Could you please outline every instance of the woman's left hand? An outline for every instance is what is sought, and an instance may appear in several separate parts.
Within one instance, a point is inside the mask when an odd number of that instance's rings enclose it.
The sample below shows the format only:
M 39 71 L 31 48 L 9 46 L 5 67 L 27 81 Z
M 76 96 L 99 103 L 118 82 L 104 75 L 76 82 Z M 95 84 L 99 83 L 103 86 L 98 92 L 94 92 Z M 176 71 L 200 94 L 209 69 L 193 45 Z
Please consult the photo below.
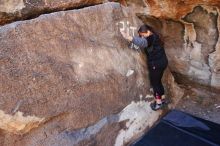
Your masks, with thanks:
M 120 32 L 125 39 L 131 42 L 133 38 L 133 37 L 128 34 L 130 33 L 120 30 Z

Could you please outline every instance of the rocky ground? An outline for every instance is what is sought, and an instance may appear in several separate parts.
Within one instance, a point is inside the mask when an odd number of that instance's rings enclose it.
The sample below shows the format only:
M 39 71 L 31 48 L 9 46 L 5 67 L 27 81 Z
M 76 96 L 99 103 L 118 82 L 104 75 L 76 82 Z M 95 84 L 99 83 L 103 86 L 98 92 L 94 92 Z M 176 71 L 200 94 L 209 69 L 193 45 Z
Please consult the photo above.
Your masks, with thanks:
M 213 92 L 210 90 L 204 87 L 199 87 L 183 86 L 185 89 L 185 95 L 181 99 L 177 105 L 176 108 L 177 109 L 201 118 L 218 123 L 220 124 L 220 97 L 219 99 L 220 94 L 217 92 Z

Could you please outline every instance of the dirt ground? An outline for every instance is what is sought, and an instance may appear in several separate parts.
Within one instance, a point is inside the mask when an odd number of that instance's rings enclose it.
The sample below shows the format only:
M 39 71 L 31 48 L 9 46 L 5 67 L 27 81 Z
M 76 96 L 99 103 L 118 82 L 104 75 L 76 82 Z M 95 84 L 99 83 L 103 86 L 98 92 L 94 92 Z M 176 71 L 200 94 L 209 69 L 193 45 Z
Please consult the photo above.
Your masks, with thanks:
M 180 110 L 198 117 L 220 124 L 220 93 L 216 92 L 215 92 L 211 89 L 210 89 L 203 87 L 199 87 L 183 86 L 184 89 L 185 87 L 185 93 L 184 97 L 180 100 L 176 107 L 176 109 Z

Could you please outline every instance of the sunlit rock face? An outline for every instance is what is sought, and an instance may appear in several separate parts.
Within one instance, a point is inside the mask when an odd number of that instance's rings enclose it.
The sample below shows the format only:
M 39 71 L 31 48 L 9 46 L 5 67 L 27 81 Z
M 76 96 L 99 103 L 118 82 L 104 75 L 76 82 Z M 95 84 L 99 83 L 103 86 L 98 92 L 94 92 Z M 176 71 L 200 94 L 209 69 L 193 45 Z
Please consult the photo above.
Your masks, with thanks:
M 145 0 L 149 9 L 150 9 L 150 14 L 157 17 L 163 18 L 180 19 L 184 17 L 187 14 L 191 12 L 192 12 L 195 7 L 200 5 L 205 6 L 210 6 L 214 8 L 216 7 L 220 8 L 220 4 L 218 0 L 174 0 L 176 1 L 170 0 L 166 0 L 162 1 L 158 0 Z
M 3 24 L 9 23 L 14 21 L 27 19 L 38 16 L 41 14 L 48 13 L 56 11 L 64 10 L 69 9 L 75 9 L 93 5 L 99 4 L 103 2 L 103 0 L 61 0 L 63 1 L 57 0 L 1 0 L 0 3 L 0 25 L 5 25 Z
M 92 6 L 77 10 L 71 10 L 42 15 L 36 19 L 15 22 L 0 27 L 0 111 L 0 146 L 58 146 L 87 145 L 91 144 L 103 146 L 110 146 L 114 145 L 119 146 L 130 142 L 135 137 L 139 136 L 161 116 L 162 111 L 154 112 L 149 108 L 149 103 L 153 98 L 149 91 L 149 81 L 145 55 L 128 47 L 128 43 L 124 40 L 119 32 L 119 29 L 126 29 L 132 33 L 133 27 L 138 28 L 142 23 L 135 17 L 133 17 L 132 12 L 116 3 L 107 3 L 102 5 Z M 173 104 L 177 103 L 177 99 L 183 95 L 183 91 L 176 85 L 172 76 L 167 68 L 163 81 L 166 86 L 166 92 L 170 97 L 174 97 Z
M 220 56 L 220 41 L 219 37 L 220 19 L 219 14 L 220 2 L 213 0 L 202 1 L 196 0 L 195 1 L 187 0 L 181 1 L 183 0 L 166 0 L 162 1 L 158 0 L 150 0 L 140 1 L 127 0 L 125 4 L 132 8 L 136 14 L 144 23 L 149 24 L 154 27 L 157 31 L 161 32 L 164 37 L 165 44 L 167 53 L 169 58 L 169 65 L 171 70 L 180 82 L 184 82 L 187 80 L 190 82 L 197 83 L 211 87 L 215 88 L 220 89 L 220 62 L 219 64 Z

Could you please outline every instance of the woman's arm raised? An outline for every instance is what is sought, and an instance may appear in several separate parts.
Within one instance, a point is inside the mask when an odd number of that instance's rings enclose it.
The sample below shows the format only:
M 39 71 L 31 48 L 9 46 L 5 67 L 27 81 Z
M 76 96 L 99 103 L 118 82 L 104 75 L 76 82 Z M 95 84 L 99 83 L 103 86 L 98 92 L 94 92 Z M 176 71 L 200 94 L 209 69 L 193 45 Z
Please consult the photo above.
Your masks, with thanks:
M 134 36 L 131 42 L 136 45 L 140 47 L 140 49 L 143 49 L 148 46 L 148 43 L 146 39 L 141 37 Z
M 120 31 L 123 37 L 127 40 L 132 43 L 132 46 L 136 49 L 140 49 L 138 48 L 142 49 L 148 46 L 148 43 L 146 39 L 141 37 L 135 36 L 133 37 L 129 35 L 130 34 L 123 32 L 125 31 Z

